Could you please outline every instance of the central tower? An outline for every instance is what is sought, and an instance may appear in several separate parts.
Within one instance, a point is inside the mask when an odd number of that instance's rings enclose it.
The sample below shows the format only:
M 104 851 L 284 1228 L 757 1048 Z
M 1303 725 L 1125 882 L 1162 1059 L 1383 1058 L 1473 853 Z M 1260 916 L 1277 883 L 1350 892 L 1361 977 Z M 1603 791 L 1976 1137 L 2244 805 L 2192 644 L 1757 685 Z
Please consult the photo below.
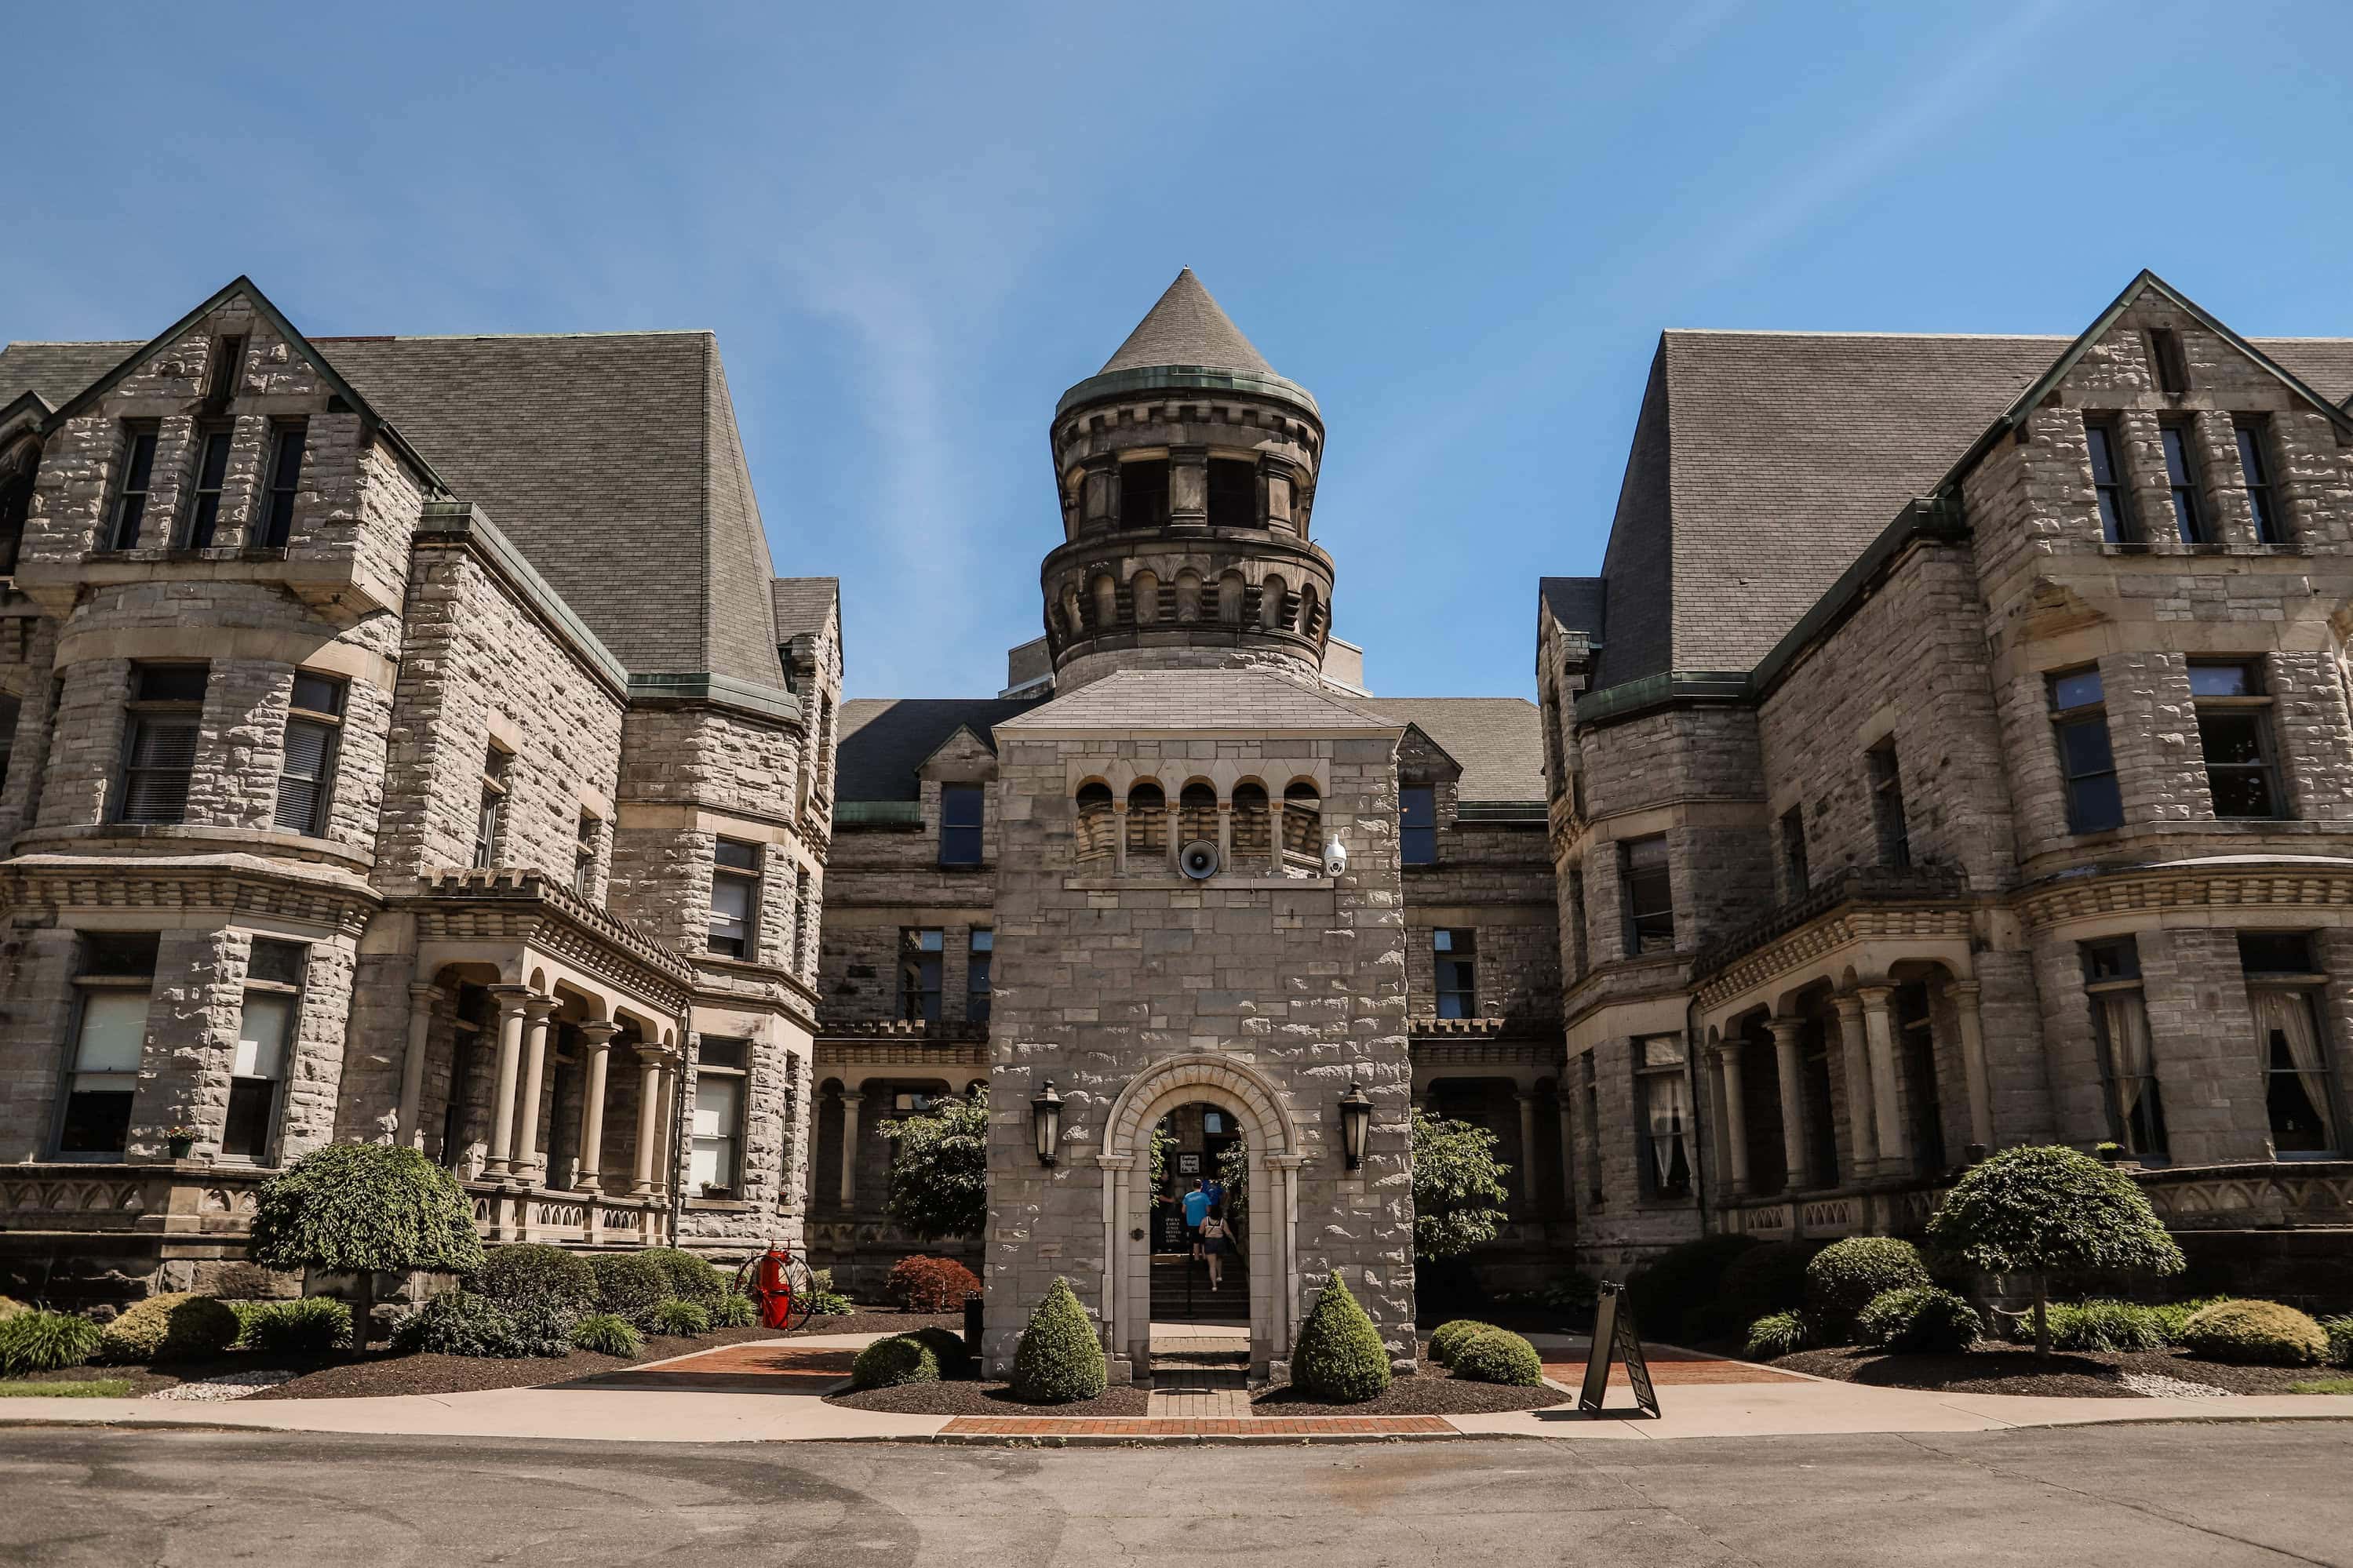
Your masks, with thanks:
M 1320 670 L 1330 629 L 1334 563 L 1309 537 L 1315 477 L 1325 432 L 1310 393 L 1277 374 L 1187 268 L 1097 374 L 1069 389 L 1057 404 L 1050 432 L 1065 539 L 1043 562 L 1044 623 L 1059 692 L 1067 692 L 1116 670 L 1263 667 L 1313 675 Z

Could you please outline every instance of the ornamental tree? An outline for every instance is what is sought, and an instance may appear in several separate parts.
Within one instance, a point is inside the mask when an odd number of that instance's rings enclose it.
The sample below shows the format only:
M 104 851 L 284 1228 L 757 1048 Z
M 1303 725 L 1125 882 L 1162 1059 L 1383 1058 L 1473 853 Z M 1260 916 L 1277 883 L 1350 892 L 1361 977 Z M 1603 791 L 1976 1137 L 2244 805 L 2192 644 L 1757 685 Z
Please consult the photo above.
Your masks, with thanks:
M 1928 1236 L 1933 1246 L 1987 1273 L 2026 1275 L 2032 1283 L 2037 1354 L 2052 1353 L 2047 1309 L 2051 1274 L 2090 1271 L 2170 1275 L 2185 1268 L 2185 1258 L 2131 1177 L 2076 1151 L 2055 1145 L 2014 1147 L 1996 1153 L 1969 1170 L 1952 1189 L 1930 1222 Z
M 1415 1242 L 1418 1259 L 1427 1260 L 1454 1257 L 1495 1237 L 1507 1216 L 1504 1207 L 1508 1195 L 1502 1178 L 1511 1168 L 1495 1158 L 1498 1141 L 1493 1132 L 1471 1123 L 1435 1117 L 1416 1107 L 1411 1114 L 1412 1194 L 1415 1209 Z
M 893 1145 L 886 1209 L 895 1225 L 923 1241 L 976 1237 L 985 1229 L 987 1214 L 988 1100 L 985 1086 L 973 1090 L 967 1098 L 944 1100 L 930 1111 L 883 1122 L 880 1131 Z
M 364 1349 L 371 1327 L 375 1273 L 417 1270 L 471 1274 L 481 1268 L 486 1258 L 474 1227 L 472 1207 L 453 1174 L 411 1147 L 346 1142 L 327 1144 L 300 1158 L 259 1189 L 248 1256 L 266 1268 L 313 1268 L 355 1276 L 354 1343 Z

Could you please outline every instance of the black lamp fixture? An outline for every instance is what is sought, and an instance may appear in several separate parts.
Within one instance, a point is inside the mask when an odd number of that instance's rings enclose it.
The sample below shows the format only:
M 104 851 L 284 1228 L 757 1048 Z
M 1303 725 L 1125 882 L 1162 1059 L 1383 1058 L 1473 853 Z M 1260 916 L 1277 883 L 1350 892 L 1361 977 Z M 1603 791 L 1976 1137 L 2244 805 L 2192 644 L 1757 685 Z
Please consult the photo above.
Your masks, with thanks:
M 1050 1167 L 1057 1163 L 1061 1112 L 1061 1100 L 1050 1079 L 1045 1082 L 1042 1092 L 1031 1100 L 1033 1132 L 1037 1155 L 1041 1165 Z
M 1339 1102 L 1342 1125 L 1343 1147 L 1346 1168 L 1352 1171 L 1362 1168 L 1366 1154 L 1374 1104 L 1358 1083 L 1352 1081 Z

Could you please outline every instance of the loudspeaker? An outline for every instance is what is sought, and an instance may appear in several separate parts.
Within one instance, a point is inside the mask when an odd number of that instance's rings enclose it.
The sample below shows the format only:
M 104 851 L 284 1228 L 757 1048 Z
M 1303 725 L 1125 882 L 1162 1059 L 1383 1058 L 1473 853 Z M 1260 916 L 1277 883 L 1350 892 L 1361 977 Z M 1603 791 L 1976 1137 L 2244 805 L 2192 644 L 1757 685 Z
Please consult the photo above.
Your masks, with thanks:
M 1180 869 L 1186 877 L 1198 880 L 1206 879 L 1216 874 L 1220 865 L 1217 844 L 1207 840 L 1195 840 L 1184 846 L 1179 856 Z

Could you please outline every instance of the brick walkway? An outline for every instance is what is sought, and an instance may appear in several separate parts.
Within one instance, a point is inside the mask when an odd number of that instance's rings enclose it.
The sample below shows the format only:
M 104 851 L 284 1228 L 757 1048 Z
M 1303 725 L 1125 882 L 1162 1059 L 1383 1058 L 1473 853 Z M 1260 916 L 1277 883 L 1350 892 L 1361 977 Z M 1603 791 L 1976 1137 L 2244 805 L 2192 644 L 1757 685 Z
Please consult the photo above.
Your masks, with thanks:
M 956 1417 L 945 1426 L 943 1436 L 1050 1438 L 1081 1436 L 1127 1437 L 1217 1436 L 1455 1436 L 1458 1429 L 1442 1417 L 1428 1415 L 1168 1419 L 1143 1418 Z
M 584 1380 L 598 1386 L 713 1392 L 758 1392 L 821 1394 L 848 1377 L 857 1352 L 851 1349 L 807 1347 L 770 1341 L 732 1345 L 655 1366 L 616 1370 Z
M 1155 1368 L 1155 1384 L 1148 1398 L 1148 1418 L 1202 1418 L 1249 1419 L 1252 1417 L 1246 1372 L 1239 1369 L 1168 1367 L 1164 1364 Z

